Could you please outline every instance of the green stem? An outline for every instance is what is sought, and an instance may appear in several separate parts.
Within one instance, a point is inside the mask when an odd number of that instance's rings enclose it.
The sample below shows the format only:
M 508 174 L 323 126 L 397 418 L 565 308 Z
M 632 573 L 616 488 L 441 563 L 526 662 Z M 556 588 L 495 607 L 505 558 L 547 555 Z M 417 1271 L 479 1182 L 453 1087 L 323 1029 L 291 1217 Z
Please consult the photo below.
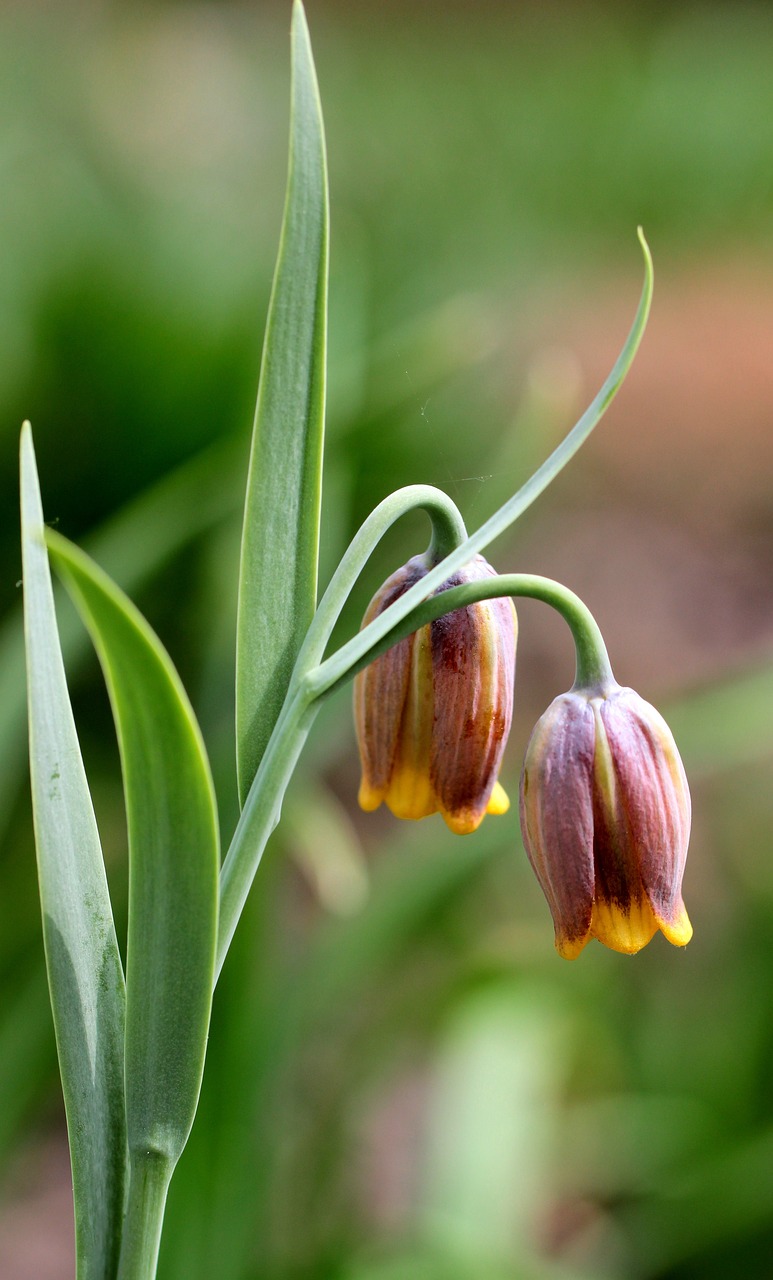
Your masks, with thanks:
M 216 976 L 218 977 L 269 837 L 279 819 L 283 795 L 318 708 L 310 698 L 300 673 L 293 681 L 243 808 L 240 818 L 221 870 Z M 363 524 L 344 555 L 320 603 L 296 662 L 295 673 L 317 668 L 344 603 L 378 542 L 396 521 L 413 509 L 424 509 L 432 523 L 432 538 L 426 556 L 436 563 L 467 537 L 463 519 L 452 501 L 444 492 L 426 484 L 404 487 L 383 500 Z
M 433 566 L 438 563 L 466 540 L 467 534 L 462 517 L 454 503 L 443 491 L 428 485 L 414 485 L 405 487 L 391 494 L 379 504 L 363 523 L 342 558 L 318 607 L 296 662 L 295 673 L 302 673 L 318 665 L 346 601 L 374 549 L 394 523 L 404 515 L 415 509 L 425 510 L 432 523 L 432 538 L 426 554 Z
M 140 1151 L 131 1154 L 128 1195 L 123 1230 L 118 1280 L 155 1280 L 164 1215 L 169 1184 L 174 1166 L 172 1161 L 164 1154 L 154 1151 Z
M 570 627 L 576 650 L 576 688 L 604 688 L 614 681 L 605 644 L 597 623 L 580 598 L 558 582 L 535 575 L 518 574 L 496 576 L 463 584 L 440 592 L 416 607 L 384 636 L 375 641 L 370 648 L 353 663 L 347 660 L 347 644 L 305 677 L 304 683 L 310 698 L 317 699 L 330 694 L 375 658 L 414 631 L 455 610 L 483 600 L 507 597 L 529 597 L 541 600 L 560 613 Z M 365 636 L 370 627 L 359 634 Z
M 284 794 L 301 750 L 318 710 L 318 704 L 313 704 L 304 690 L 289 695 L 273 731 L 255 778 L 250 788 L 220 874 L 220 896 L 218 936 L 215 971 L 217 980 L 269 837 L 279 821 Z

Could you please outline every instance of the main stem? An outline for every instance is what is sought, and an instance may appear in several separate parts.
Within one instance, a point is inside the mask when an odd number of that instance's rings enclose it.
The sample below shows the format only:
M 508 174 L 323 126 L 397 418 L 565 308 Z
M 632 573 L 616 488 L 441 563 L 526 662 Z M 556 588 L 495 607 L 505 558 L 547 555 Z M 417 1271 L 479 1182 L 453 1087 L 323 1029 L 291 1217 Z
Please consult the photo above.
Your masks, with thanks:
M 155 1280 L 168 1189 L 174 1165 L 167 1156 L 151 1151 L 133 1153 L 130 1161 L 129 1184 L 118 1275 L 118 1280 Z
M 220 908 L 215 973 L 218 977 L 268 839 L 279 820 L 284 793 L 318 708 L 302 689 L 290 696 L 276 724 L 249 792 L 220 874 Z

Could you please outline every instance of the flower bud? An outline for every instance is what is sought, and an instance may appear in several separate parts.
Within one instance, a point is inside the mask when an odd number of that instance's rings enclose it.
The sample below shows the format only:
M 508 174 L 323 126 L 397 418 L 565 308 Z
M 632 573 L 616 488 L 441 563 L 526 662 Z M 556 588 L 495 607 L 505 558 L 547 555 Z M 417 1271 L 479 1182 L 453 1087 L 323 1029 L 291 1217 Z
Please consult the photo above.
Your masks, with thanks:
M 591 936 L 620 953 L 635 954 L 660 930 L 673 945 L 684 946 L 693 932 L 680 894 L 689 838 L 691 806 L 686 776 L 671 732 L 659 713 L 632 690 L 614 685 L 603 690 L 574 690 L 556 699 L 535 727 L 526 754 L 521 783 L 521 824 L 526 850 L 554 917 L 557 950 L 564 958 L 575 959 Z
M 396 817 L 418 819 L 439 811 L 451 829 L 461 834 L 476 830 L 486 813 L 504 813 L 510 805 L 497 778 L 511 722 L 517 629 L 515 610 L 509 598 L 475 603 L 442 617 L 400 641 L 357 675 L 354 692 L 355 719 L 362 769 L 359 803 L 368 812 L 384 802 Z M 429 572 L 432 562 L 420 554 L 391 576 L 372 600 L 362 622 L 365 626 Z M 449 578 L 440 591 L 494 575 L 494 569 L 478 555 L 469 565 Z

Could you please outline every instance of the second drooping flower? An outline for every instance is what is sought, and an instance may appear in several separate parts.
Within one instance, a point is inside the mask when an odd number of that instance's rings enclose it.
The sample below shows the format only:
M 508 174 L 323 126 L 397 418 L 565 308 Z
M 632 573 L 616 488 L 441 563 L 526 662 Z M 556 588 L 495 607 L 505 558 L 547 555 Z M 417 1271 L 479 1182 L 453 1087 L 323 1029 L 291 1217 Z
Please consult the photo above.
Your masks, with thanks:
M 497 778 L 511 723 L 517 630 L 516 612 L 510 599 L 494 599 L 458 609 L 400 641 L 358 674 L 355 683 L 355 718 L 362 768 L 359 802 L 366 811 L 375 810 L 383 801 L 398 818 L 420 818 L 439 811 L 453 831 L 462 834 L 476 830 L 486 813 L 504 813 L 510 803 Z M 364 627 L 429 572 L 433 564 L 426 554 L 415 557 L 389 578 L 370 603 L 363 622 Z M 494 569 L 479 555 L 470 564 L 449 579 L 440 590 L 494 575 Z
M 554 918 L 556 947 L 564 958 L 574 959 L 592 936 L 616 951 L 633 954 L 646 945 L 659 928 L 672 944 L 683 947 L 693 935 L 681 892 L 690 828 L 690 796 L 684 769 L 671 732 L 660 714 L 633 690 L 612 683 L 607 688 L 575 689 L 555 699 L 535 728 L 526 753 L 521 786 L 521 822 L 525 846 Z

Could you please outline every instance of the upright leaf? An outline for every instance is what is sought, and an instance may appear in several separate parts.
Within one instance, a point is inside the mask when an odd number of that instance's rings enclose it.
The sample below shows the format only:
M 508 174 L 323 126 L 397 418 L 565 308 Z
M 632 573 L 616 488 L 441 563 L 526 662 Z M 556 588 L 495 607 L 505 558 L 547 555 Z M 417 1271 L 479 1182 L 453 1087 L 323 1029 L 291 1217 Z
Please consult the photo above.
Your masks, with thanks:
M 202 1077 L 212 995 L 216 931 L 219 854 L 215 798 L 207 758 L 195 716 L 167 653 L 135 607 L 89 557 L 62 537 L 48 531 L 50 553 L 92 637 L 103 668 L 115 718 L 124 778 L 130 859 L 126 1031 L 126 1103 L 128 1146 L 133 1157 L 142 1152 L 174 1164 L 184 1146 L 194 1117 Z
M 26 423 L 21 440 L 22 537 L 32 792 L 46 959 L 70 1141 L 74 1198 L 78 1280 L 105 1280 L 116 1275 L 123 1209 L 126 1156 L 123 1079 L 124 1071 L 124 982 L 97 828 L 71 710 L 56 622 L 31 431 Z
M 238 453 L 231 438 L 209 447 L 142 492 L 88 536 L 87 546 L 92 554 L 129 589 L 153 576 L 187 544 L 231 515 L 239 501 L 234 496 Z M 24 642 L 22 620 L 13 610 L 0 624 L 0 840 L 25 769 L 19 751 L 19 741 L 25 729 Z M 70 672 L 89 645 L 77 618 L 68 614 L 60 620 L 59 635 L 63 656 Z
M 247 489 L 241 559 L 236 668 L 237 769 L 240 798 L 243 803 L 283 703 L 294 661 L 315 609 L 324 421 L 327 305 L 328 233 L 327 175 L 322 115 L 303 5 L 295 0 L 292 30 L 293 78 L 288 184 L 282 231 L 267 322 Z

